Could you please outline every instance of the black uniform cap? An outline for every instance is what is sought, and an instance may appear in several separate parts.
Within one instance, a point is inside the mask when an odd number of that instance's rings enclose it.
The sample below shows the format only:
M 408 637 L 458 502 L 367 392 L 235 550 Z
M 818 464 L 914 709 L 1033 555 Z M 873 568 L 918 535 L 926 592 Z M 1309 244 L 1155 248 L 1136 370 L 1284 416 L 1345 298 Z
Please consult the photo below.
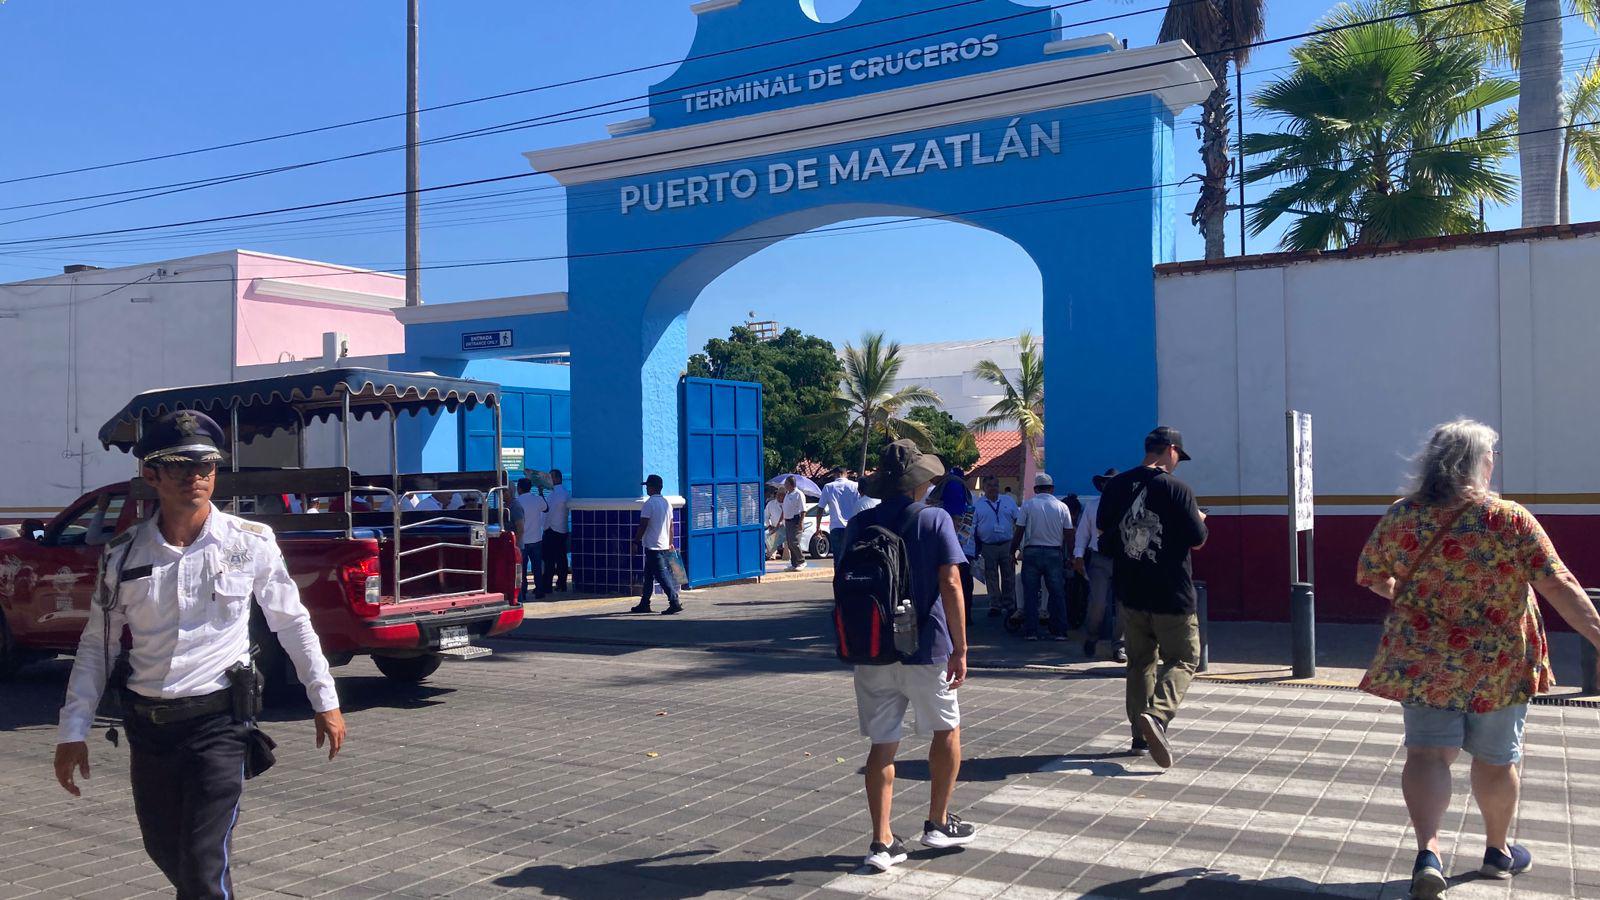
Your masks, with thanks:
M 226 456 L 220 449 L 224 440 L 222 429 L 213 419 L 201 412 L 189 410 L 179 410 L 161 416 L 145 426 L 141 438 L 134 447 L 134 454 L 147 464 L 199 462 L 214 462 L 223 460 Z

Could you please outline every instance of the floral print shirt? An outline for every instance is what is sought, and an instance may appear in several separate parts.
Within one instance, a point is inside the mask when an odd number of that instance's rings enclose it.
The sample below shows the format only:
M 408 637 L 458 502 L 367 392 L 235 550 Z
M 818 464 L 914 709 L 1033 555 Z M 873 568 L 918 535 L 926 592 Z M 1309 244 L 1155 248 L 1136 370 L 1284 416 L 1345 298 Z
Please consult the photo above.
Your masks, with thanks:
M 1401 702 L 1454 711 L 1485 713 L 1524 702 L 1554 686 L 1543 623 L 1530 583 L 1564 571 L 1554 547 L 1533 515 L 1516 502 L 1496 498 L 1475 502 L 1461 514 L 1393 604 L 1385 622 L 1379 647 L 1361 686 L 1366 692 Z M 1405 499 L 1392 504 L 1369 538 L 1358 561 L 1357 583 L 1370 588 L 1391 577 L 1401 580 L 1447 519 L 1451 511 Z

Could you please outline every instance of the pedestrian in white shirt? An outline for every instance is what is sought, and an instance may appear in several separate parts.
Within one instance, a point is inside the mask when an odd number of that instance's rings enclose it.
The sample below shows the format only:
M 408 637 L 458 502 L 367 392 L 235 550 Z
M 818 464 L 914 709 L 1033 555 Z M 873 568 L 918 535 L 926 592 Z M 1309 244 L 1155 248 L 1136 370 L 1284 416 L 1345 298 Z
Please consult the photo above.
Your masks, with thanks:
M 569 565 L 568 560 L 568 506 L 571 496 L 563 482 L 563 473 L 558 469 L 552 469 L 548 475 L 553 486 L 545 498 L 548 506 L 545 535 L 542 542 L 543 570 L 538 592 L 542 595 L 550 593 L 552 589 L 564 592 L 568 590 Z
M 795 478 L 791 476 L 785 482 L 785 491 L 782 510 L 784 521 L 786 543 L 790 559 L 790 570 L 795 571 L 807 567 L 800 545 L 806 498 L 798 486 Z
M 519 539 L 522 544 L 524 567 L 521 593 L 527 594 L 527 578 L 530 573 L 534 582 L 534 599 L 542 599 L 546 595 L 541 591 L 542 571 L 542 545 L 548 512 L 547 500 L 537 491 L 532 478 L 523 478 L 518 481 L 519 495 L 515 501 L 521 512 L 521 530 Z
M 1073 545 L 1073 524 L 1070 510 L 1054 493 L 1053 479 L 1046 472 L 1035 475 L 1034 495 L 1020 506 L 1012 544 L 1014 553 L 1021 549 L 1021 573 L 1024 602 L 1022 613 L 1023 640 L 1039 641 L 1040 581 L 1047 589 L 1051 640 L 1064 641 L 1068 630 L 1065 575 L 1066 555 Z
M 150 422 L 134 451 L 160 505 L 154 519 L 138 523 L 105 546 L 96 580 L 95 607 L 85 622 L 61 712 L 54 768 L 59 784 L 74 796 L 81 795 L 74 776 L 89 777 L 88 735 L 110 674 L 126 672 L 126 683 L 114 683 L 129 741 L 132 796 L 145 850 L 182 898 L 231 897 L 231 837 L 258 733 L 253 720 L 236 718 L 235 684 L 252 689 L 256 678 L 249 670 L 252 596 L 297 671 L 315 713 L 317 747 L 328 743 L 330 760 L 344 743 L 345 729 L 328 663 L 270 528 L 224 513 L 212 504 L 223 431 L 205 414 L 183 409 Z M 117 665 L 124 628 L 132 638 L 125 663 Z
M 1101 553 L 1099 547 L 1100 532 L 1096 524 L 1100 498 L 1096 496 L 1084 501 L 1083 515 L 1076 533 L 1073 564 L 1076 572 L 1088 580 L 1089 596 L 1085 625 L 1084 656 L 1095 660 L 1098 642 L 1108 637 L 1114 641 L 1113 660 L 1124 664 L 1127 660 L 1121 614 L 1117 614 L 1113 589 L 1113 563 L 1110 557 Z M 1117 469 L 1111 467 L 1105 473 L 1093 476 L 1092 481 L 1097 491 L 1101 491 L 1108 482 L 1119 474 Z
M 668 606 L 661 615 L 674 615 L 683 611 L 679 596 L 679 586 L 673 569 L 672 514 L 671 505 L 661 494 L 664 482 L 661 476 L 651 473 L 644 483 L 648 497 L 640 512 L 640 521 L 635 533 L 635 542 L 641 546 L 644 556 L 644 568 L 641 601 L 630 611 L 636 613 L 651 613 L 651 599 L 654 584 L 659 583 L 668 598 Z
M 766 501 L 763 514 L 766 539 L 766 556 L 769 560 L 777 556 L 783 540 L 783 505 L 778 487 L 767 485 L 765 489 Z
M 977 542 L 979 555 L 984 567 L 990 617 L 997 617 L 1016 607 L 1015 588 L 1016 568 L 1011 549 L 1018 513 L 1018 506 L 1009 494 L 1002 494 L 997 480 L 989 477 L 984 484 L 984 496 L 976 504 L 974 510 L 974 536 Z
M 830 556 L 838 556 L 834 550 L 842 539 L 849 520 L 857 511 L 861 498 L 857 483 L 848 479 L 843 468 L 836 467 L 829 472 L 830 480 L 822 487 L 815 515 L 818 531 L 821 531 L 821 519 L 825 510 L 829 518 Z

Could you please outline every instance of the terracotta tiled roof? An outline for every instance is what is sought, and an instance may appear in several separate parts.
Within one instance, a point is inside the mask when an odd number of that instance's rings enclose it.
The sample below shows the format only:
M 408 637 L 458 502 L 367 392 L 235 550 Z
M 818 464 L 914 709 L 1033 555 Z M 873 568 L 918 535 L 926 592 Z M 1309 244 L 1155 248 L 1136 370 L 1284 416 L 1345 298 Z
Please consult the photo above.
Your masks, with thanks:
M 1349 259 L 1400 253 L 1433 251 L 1466 246 L 1486 246 L 1532 240 L 1574 238 L 1600 233 L 1600 221 L 1565 225 L 1553 225 L 1432 237 L 1388 244 L 1362 246 L 1330 251 L 1284 252 L 1261 254 L 1212 260 L 1198 260 L 1160 264 L 1153 268 L 1157 276 L 1183 275 L 1218 270 L 1275 267 L 1321 259 Z
M 1020 431 L 989 431 L 974 435 L 980 456 L 977 463 L 967 471 L 968 477 L 1004 477 L 1021 478 L 1023 457 Z

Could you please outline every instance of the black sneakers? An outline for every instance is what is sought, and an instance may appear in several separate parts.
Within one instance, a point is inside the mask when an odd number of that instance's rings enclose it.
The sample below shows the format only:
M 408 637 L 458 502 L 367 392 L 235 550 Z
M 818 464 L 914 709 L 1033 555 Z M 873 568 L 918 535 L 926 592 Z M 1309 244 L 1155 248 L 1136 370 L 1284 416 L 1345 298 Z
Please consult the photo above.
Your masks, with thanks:
M 647 601 L 643 601 L 628 610 L 631 613 L 648 613 L 652 612 L 651 604 Z
M 958 847 L 970 843 L 976 836 L 976 826 L 962 820 L 953 814 L 947 814 L 947 820 L 942 824 L 937 824 L 929 820 L 925 820 L 921 842 L 926 846 L 934 848 Z
M 1410 897 L 1414 900 L 1435 900 L 1444 896 L 1448 883 L 1442 870 L 1442 863 L 1436 854 L 1426 849 L 1418 853 L 1414 867 L 1410 888 Z
M 864 860 L 864 864 L 884 873 L 893 866 L 905 861 L 908 857 L 908 852 L 901 838 L 894 836 L 892 842 L 887 845 L 881 842 L 872 842 L 869 848 L 869 853 Z
M 1145 713 L 1140 716 L 1140 732 L 1148 745 L 1151 758 L 1159 766 L 1164 769 L 1170 768 L 1173 763 L 1171 748 L 1166 736 L 1166 728 L 1164 723 L 1150 713 Z
M 662 611 L 661 615 L 674 615 L 683 611 L 684 607 L 680 604 L 672 604 Z

